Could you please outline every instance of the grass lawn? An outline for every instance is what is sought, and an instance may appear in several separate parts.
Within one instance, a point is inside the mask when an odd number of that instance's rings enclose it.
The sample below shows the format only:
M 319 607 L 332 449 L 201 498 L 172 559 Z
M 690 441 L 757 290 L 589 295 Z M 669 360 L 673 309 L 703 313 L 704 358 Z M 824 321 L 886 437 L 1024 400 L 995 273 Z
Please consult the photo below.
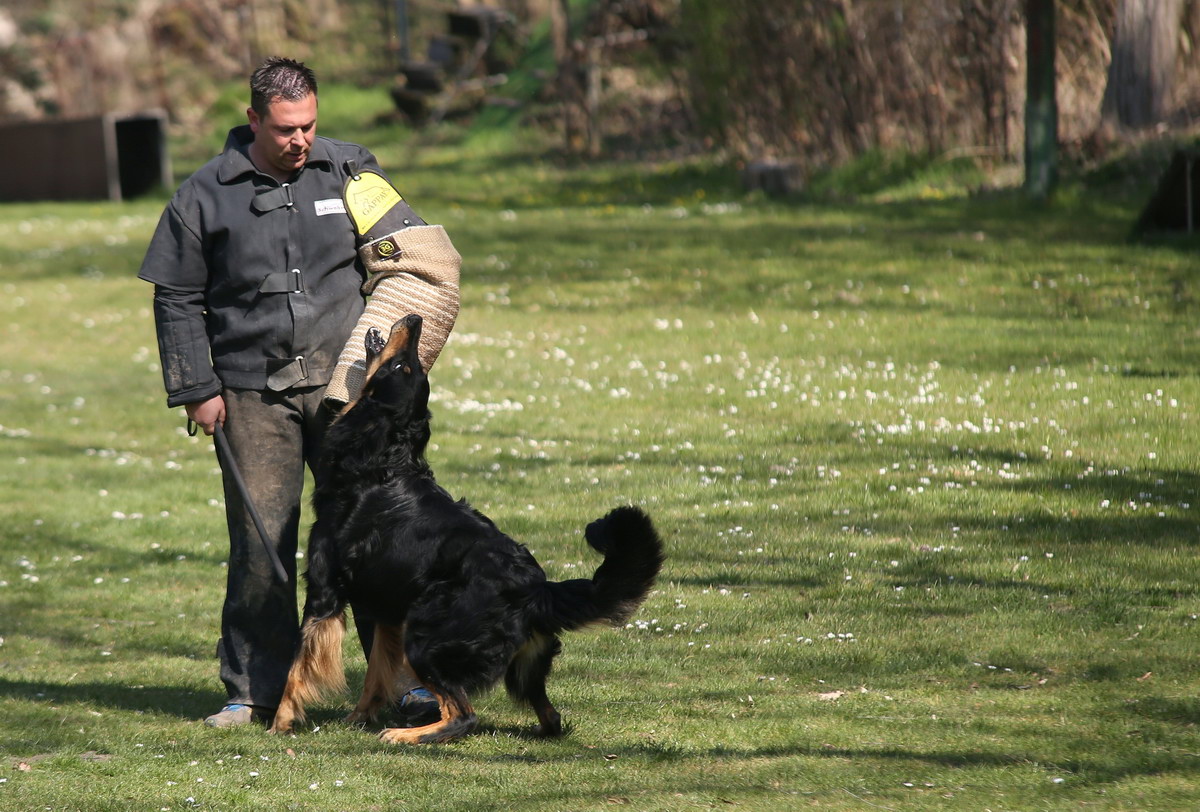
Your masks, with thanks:
M 775 203 L 739 193 L 725 172 L 699 165 L 565 167 L 531 157 L 516 140 L 415 146 L 397 129 L 347 130 L 325 132 L 368 143 L 425 219 L 445 224 L 465 260 L 462 316 L 433 374 L 434 438 L 429 457 L 441 482 L 530 546 L 553 579 L 577 578 L 597 563 L 581 537 L 585 523 L 620 502 L 643 504 L 665 535 L 669 555 L 659 587 L 629 626 L 570 635 L 549 687 L 570 728 L 558 741 L 529 737 L 534 718 L 498 692 L 479 699 L 482 733 L 454 745 L 396 749 L 340 722 L 352 698 L 314 708 L 314 727 L 281 739 L 257 729 L 210 731 L 196 722 L 223 701 L 214 657 L 226 551 L 219 479 L 210 440 L 185 436 L 182 413 L 165 409 L 148 294 L 134 274 L 166 197 L 123 204 L 2 204 L 0 223 L 0 809 L 594 810 L 791 809 L 1193 809 L 1200 805 L 1197 542 L 1200 537 L 1196 245 L 1136 245 L 1125 238 L 1143 197 L 1075 186 L 1049 209 L 1030 208 L 1013 195 L 968 197 L 933 177 L 843 203 Z M 352 686 L 365 670 L 352 638 L 346 645 Z

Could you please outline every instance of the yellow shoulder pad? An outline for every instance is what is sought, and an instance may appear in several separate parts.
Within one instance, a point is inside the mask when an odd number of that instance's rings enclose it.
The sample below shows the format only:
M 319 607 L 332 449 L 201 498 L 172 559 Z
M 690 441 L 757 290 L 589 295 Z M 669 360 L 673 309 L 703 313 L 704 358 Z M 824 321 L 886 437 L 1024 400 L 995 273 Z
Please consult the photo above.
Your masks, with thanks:
M 373 172 L 362 172 L 347 180 L 343 194 L 347 210 L 354 224 L 357 233 L 361 236 L 365 236 L 375 224 L 398 203 L 402 201 L 402 197 L 385 178 Z

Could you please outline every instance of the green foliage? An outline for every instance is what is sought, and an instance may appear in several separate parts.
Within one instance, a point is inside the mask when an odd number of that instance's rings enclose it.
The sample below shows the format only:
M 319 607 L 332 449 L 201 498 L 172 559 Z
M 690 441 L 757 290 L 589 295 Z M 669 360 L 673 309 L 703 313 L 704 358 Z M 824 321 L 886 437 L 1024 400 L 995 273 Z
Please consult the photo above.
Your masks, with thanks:
M 931 197 L 960 196 L 963 190 L 977 188 L 983 184 L 985 176 L 978 164 L 970 158 L 956 158 L 944 159 L 907 153 L 887 153 L 877 150 L 870 150 L 852 161 L 815 173 L 806 190 L 809 195 L 818 199 L 834 199 L 868 197 L 881 194 L 896 199 Z
M 1200 484 L 1193 439 L 1200 394 L 1196 373 L 1194 254 L 1125 241 L 1137 201 L 1083 187 L 1036 210 L 1012 195 L 966 196 L 970 175 L 959 166 L 881 156 L 828 184 L 829 196 L 788 205 L 739 194 L 727 169 L 704 164 L 567 168 L 538 159 L 532 144 L 497 138 L 457 142 L 448 128 L 417 149 L 405 130 L 368 125 L 375 101 L 333 89 L 322 99 L 323 132 L 371 144 L 423 216 L 445 224 L 465 260 L 462 316 L 434 374 L 432 463 L 442 483 L 530 545 L 553 579 L 578 578 L 597 563 L 580 535 L 587 520 L 624 501 L 643 504 L 662 528 L 670 554 L 658 589 L 628 627 L 571 635 L 549 689 L 571 727 L 560 741 L 529 738 L 532 716 L 498 692 L 480 699 L 483 733 L 453 746 L 395 749 L 341 723 L 349 696 L 315 707 L 314 728 L 277 740 L 260 730 L 210 731 L 195 721 L 221 704 L 214 657 L 225 562 L 220 484 L 210 441 L 184 436 L 182 414 L 164 409 L 147 286 L 133 277 L 162 203 L 0 205 L 0 675 L 0 807 L 18 809 L 674 809 L 733 806 L 746 809 L 1195 808 L 1199 590 L 1193 566 Z M 350 683 L 360 685 L 364 668 L 354 640 L 347 642 Z

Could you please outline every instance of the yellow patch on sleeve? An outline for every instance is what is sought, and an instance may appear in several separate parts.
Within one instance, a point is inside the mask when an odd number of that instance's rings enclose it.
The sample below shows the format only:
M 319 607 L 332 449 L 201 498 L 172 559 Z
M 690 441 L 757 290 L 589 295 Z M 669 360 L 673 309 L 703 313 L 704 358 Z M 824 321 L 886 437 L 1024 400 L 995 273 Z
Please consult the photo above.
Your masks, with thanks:
M 402 199 L 400 195 L 385 178 L 375 173 L 362 171 L 357 177 L 352 177 L 347 181 L 344 191 L 345 204 L 359 236 L 365 236 L 374 225 Z

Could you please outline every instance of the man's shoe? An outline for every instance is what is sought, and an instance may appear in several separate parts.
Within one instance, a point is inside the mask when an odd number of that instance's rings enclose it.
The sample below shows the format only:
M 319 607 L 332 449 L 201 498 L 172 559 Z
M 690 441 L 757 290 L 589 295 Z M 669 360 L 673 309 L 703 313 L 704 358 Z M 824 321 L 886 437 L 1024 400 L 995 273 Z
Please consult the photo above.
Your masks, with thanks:
M 204 721 L 205 726 L 217 728 L 230 728 L 249 724 L 260 720 L 261 716 L 259 709 L 254 706 L 236 703 L 226 704 L 219 712 L 207 717 Z
M 441 717 L 440 707 L 438 701 L 429 691 L 422 687 L 416 687 L 403 695 L 396 707 L 396 711 L 408 727 L 416 727 L 426 725 L 438 721 Z

